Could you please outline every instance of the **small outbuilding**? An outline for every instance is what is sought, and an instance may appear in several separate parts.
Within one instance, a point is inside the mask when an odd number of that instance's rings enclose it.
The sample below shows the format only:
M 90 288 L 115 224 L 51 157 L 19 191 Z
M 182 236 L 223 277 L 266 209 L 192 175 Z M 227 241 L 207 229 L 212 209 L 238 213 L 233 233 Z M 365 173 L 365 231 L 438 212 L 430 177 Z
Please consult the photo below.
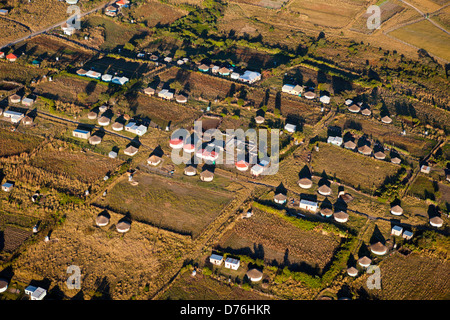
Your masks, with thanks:
M 223 261 L 223 256 L 216 254 L 212 254 L 209 258 L 210 263 L 211 263 L 215 265 L 221 265 Z
M 87 115 L 88 119 L 93 120 L 95 120 L 97 117 L 97 113 L 93 111 L 89 112 Z
M 392 123 L 392 119 L 388 116 L 385 116 L 381 118 L 381 122 L 386 123 L 384 124 L 388 124 Z
M 319 210 L 321 211 L 320 212 L 321 216 L 328 218 L 332 216 L 333 214 L 333 213 L 332 209 L 328 208 L 323 208 Z
M 332 190 L 328 185 L 324 184 L 322 185 L 317 189 L 318 193 L 325 196 L 329 196 L 331 194 Z
M 237 161 L 235 165 L 237 170 L 241 171 L 245 171 L 248 170 L 249 166 L 249 163 L 243 160 L 239 160 L 241 161 Z
M 357 113 L 360 112 L 360 107 L 358 105 L 354 104 L 353 104 L 349 106 L 348 109 L 349 111 L 353 113 Z
M 386 154 L 383 152 L 379 151 L 375 153 L 374 152 L 374 157 L 379 160 L 384 160 L 386 158 Z
M 116 225 L 116 230 L 120 233 L 125 233 L 129 231 L 131 227 L 131 223 L 129 221 L 123 220 Z
M 119 122 L 115 122 L 114 124 L 113 122 L 112 129 L 115 131 L 122 131 L 124 129 L 124 125 L 123 124 Z
M 391 230 L 391 235 L 397 236 L 401 236 L 403 232 L 403 228 L 400 226 L 393 226 Z
M 240 261 L 237 259 L 233 259 L 235 258 L 227 257 L 225 261 L 225 268 L 230 268 L 228 269 L 236 270 L 238 269 L 240 265 Z
M 100 136 L 95 135 L 91 136 L 88 140 L 89 144 L 93 145 L 97 145 L 101 143 L 102 139 Z
M 161 157 L 160 157 L 156 155 L 151 155 L 147 160 L 147 162 L 149 165 L 156 166 L 160 164 L 162 160 Z
M 355 267 L 351 267 L 347 269 L 347 274 L 352 277 L 356 277 L 358 275 L 358 271 Z
M 124 150 L 124 154 L 129 156 L 133 156 L 137 154 L 138 150 L 139 149 L 133 146 L 130 146 L 128 147 Z
M 205 170 L 200 173 L 200 177 L 201 181 L 208 182 L 209 182 L 213 181 L 214 177 L 214 173 L 208 170 Z
M 260 124 L 264 123 L 265 119 L 264 117 L 260 116 L 256 116 L 255 118 L 255 122 L 256 124 Z
M 350 140 L 344 143 L 344 148 L 351 150 L 354 150 L 356 147 L 357 146 L 356 143 Z
M 371 155 L 372 153 L 372 148 L 368 147 L 370 146 L 364 145 L 358 148 L 358 152 L 364 155 Z
M 109 120 L 111 119 L 105 116 L 101 116 L 98 120 L 98 124 L 101 126 L 107 126 L 109 125 L 111 120 Z
M 8 281 L 6 279 L 2 278 L 0 278 L 0 293 L 5 292 L 7 290 L 8 286 Z
M 6 182 L 1 186 L 2 190 L 2 191 L 7 192 L 13 191 L 12 190 L 14 186 L 14 184 L 10 182 Z
M 109 214 L 105 213 L 100 213 L 96 218 L 96 225 L 101 227 L 105 226 L 109 224 L 110 218 Z
M 191 166 L 187 166 L 184 170 L 184 174 L 188 176 L 195 176 L 197 173 L 197 169 L 195 167 Z
M 396 205 L 390 208 L 392 209 L 390 210 L 391 214 L 398 216 L 402 215 L 403 213 L 403 209 L 398 205 Z

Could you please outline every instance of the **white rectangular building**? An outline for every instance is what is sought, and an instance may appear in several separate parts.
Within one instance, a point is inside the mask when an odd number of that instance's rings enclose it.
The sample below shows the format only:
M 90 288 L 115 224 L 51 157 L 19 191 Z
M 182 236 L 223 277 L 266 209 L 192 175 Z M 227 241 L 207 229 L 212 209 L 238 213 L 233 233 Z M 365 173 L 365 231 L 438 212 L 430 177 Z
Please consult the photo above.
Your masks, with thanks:
M 300 208 L 301 209 L 312 212 L 317 212 L 318 208 L 318 203 L 316 202 L 303 199 L 301 199 L 300 202 L 299 206 Z
M 341 146 L 343 143 L 343 139 L 342 137 L 334 136 L 336 137 L 330 136 L 329 136 L 327 140 L 327 143 L 336 145 L 337 146 Z
M 238 259 L 230 258 L 230 257 L 225 260 L 225 268 L 228 268 L 233 270 L 237 270 L 238 269 L 240 265 L 240 261 Z
M 212 254 L 209 259 L 210 263 L 211 263 L 215 265 L 221 265 L 221 264 L 223 261 L 223 256 L 215 254 Z
M 144 135 L 147 131 L 147 127 L 143 125 L 138 125 L 134 122 L 129 122 L 125 127 L 125 131 L 131 132 L 140 136 Z
M 73 132 L 73 136 L 77 138 L 85 139 L 89 139 L 90 135 L 90 132 L 86 130 L 76 129 Z

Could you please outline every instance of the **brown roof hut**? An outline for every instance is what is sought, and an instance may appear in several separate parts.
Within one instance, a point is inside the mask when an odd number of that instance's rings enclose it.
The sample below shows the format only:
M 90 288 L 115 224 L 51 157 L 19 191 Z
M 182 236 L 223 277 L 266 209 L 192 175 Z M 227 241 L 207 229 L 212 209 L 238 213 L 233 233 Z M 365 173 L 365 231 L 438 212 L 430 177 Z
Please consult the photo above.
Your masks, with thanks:
M 388 124 L 392 123 L 392 119 L 388 116 L 383 116 L 385 117 L 381 118 L 381 120 L 383 123 Z
M 109 224 L 110 218 L 109 214 L 105 213 L 100 213 L 96 218 L 96 225 L 101 227 Z
M 364 145 L 358 148 L 358 152 L 364 155 L 370 155 L 372 153 L 372 149 L 368 146 L 366 145 Z
M 319 194 L 326 196 L 330 195 L 332 191 L 330 187 L 325 184 L 324 184 L 320 186 L 317 190 Z
M 208 170 L 205 170 L 200 173 L 200 179 L 205 182 L 209 182 L 213 180 L 214 176 L 214 172 L 213 174 L 212 172 Z
M 342 211 L 338 211 L 333 214 L 335 221 L 339 222 L 344 223 L 348 221 L 349 216 L 346 212 Z
M 434 217 L 429 220 L 430 225 L 434 226 L 435 227 L 442 227 L 443 223 L 443 219 L 437 216 Z
M 396 205 L 392 207 L 390 211 L 393 215 L 398 215 L 396 216 L 402 215 L 403 211 L 403 209 L 398 205 Z
M 124 233 L 129 231 L 131 227 L 131 223 L 129 221 L 123 220 L 116 225 L 116 230 L 120 233 Z
M 357 146 L 356 143 L 350 140 L 344 143 L 344 148 L 352 150 L 354 150 L 356 147 Z
M 384 160 L 386 158 L 386 154 L 384 152 L 380 151 L 379 151 L 375 153 L 374 152 L 374 157 L 379 160 Z
M 94 136 L 91 136 L 88 140 L 89 143 L 93 145 L 97 145 L 101 143 L 102 139 L 102 138 L 96 135 L 92 135 Z
M 376 243 L 371 245 L 370 248 L 371 252 L 377 255 L 383 255 L 387 253 L 387 247 L 380 242 L 378 242 Z
M 302 188 L 304 189 L 308 189 L 312 187 L 312 180 L 308 178 L 304 177 L 306 178 L 303 178 L 298 181 L 298 185 Z
M 354 104 L 353 104 L 349 106 L 348 109 L 350 112 L 354 113 L 358 113 L 360 111 L 360 107 L 358 105 Z
M 250 281 L 255 282 L 257 282 L 261 280 L 263 276 L 263 273 L 259 270 L 254 268 L 247 271 L 246 275 Z
M 367 268 L 370 264 L 372 260 L 366 256 L 364 256 L 359 259 L 358 260 L 358 264 L 363 267 Z

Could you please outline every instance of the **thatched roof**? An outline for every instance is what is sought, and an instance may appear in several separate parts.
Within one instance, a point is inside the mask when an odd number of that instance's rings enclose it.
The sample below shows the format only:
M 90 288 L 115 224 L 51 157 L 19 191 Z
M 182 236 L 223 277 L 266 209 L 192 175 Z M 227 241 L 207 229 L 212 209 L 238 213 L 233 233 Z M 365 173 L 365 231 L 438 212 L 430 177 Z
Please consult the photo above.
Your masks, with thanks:
M 187 174 L 195 174 L 197 173 L 197 169 L 195 167 L 191 166 L 187 166 L 184 170 L 184 173 Z
M 388 116 L 383 116 L 385 117 L 381 118 L 381 121 L 384 123 L 388 124 L 392 122 L 392 119 Z
M 370 264 L 372 260 L 366 256 L 364 256 L 359 259 L 358 258 L 358 262 L 361 266 L 365 266 L 370 265 Z
M 380 255 L 384 255 L 387 251 L 387 247 L 380 242 L 376 242 L 378 243 L 373 244 L 370 246 L 370 250 L 375 254 Z
M 255 122 L 258 124 L 260 124 L 264 122 L 265 120 L 265 118 L 261 116 L 256 116 L 255 118 Z
M 344 143 L 344 147 L 347 149 L 351 149 L 351 150 L 355 149 L 357 145 L 356 144 L 356 143 L 350 140 Z
M 298 181 L 298 185 L 301 187 L 307 189 L 305 188 L 310 188 L 312 185 L 312 180 L 308 178 L 304 177 L 306 178 L 303 178 Z
M 127 221 L 120 221 L 116 226 L 116 230 L 121 233 L 129 231 L 129 230 L 131 227 L 131 223 Z
M 31 117 L 27 116 L 25 116 L 22 120 L 23 123 L 26 124 L 31 124 L 33 123 L 33 119 Z
M 442 226 L 443 222 L 443 219 L 437 216 L 434 217 L 429 220 L 429 221 L 431 225 L 438 227 Z
M 336 212 L 333 215 L 335 219 L 335 220 L 340 221 L 344 221 L 348 220 L 349 215 L 346 212 L 340 211 Z
M 262 278 L 263 274 L 260 270 L 254 268 L 249 270 L 248 270 L 246 274 L 249 279 L 252 280 L 254 280 L 253 279 L 258 281 Z
M 106 215 L 102 214 L 99 214 L 96 219 L 96 224 L 99 226 L 104 226 L 108 224 L 110 219 Z
M 349 106 L 348 109 L 350 112 L 357 113 L 360 111 L 360 107 L 358 106 L 359 105 L 353 104 Z
M 329 195 L 331 192 L 332 191 L 330 187 L 325 184 L 323 185 L 318 188 L 318 192 L 323 195 Z
M 201 172 L 200 175 L 203 178 L 212 178 L 214 177 L 214 173 L 212 173 L 212 172 L 208 170 L 205 170 Z
M 98 123 L 101 125 L 108 125 L 110 123 L 110 119 L 107 117 L 103 116 L 98 119 Z
M 403 209 L 398 205 L 396 205 L 391 208 L 391 213 L 399 215 L 403 213 Z
M 281 201 L 285 201 L 287 198 L 287 196 L 281 193 L 279 193 L 274 196 L 274 200 Z
M 371 110 L 368 108 L 364 108 L 366 109 L 361 110 L 361 114 L 365 115 L 366 116 L 370 116 L 371 114 Z
M 374 156 L 377 159 L 382 160 L 386 158 L 386 154 L 383 152 L 379 151 L 375 153 Z
M 316 96 L 317 95 L 313 92 L 309 91 L 305 93 L 304 96 L 305 98 L 310 99 L 314 99 Z
M 96 145 L 94 144 L 98 144 L 102 141 L 101 137 L 97 136 L 98 135 L 94 135 L 90 137 L 88 141 L 91 144 Z
M 354 276 L 358 275 L 358 271 L 355 267 L 351 267 L 347 269 L 347 274 L 351 276 Z
M 89 112 L 87 115 L 88 119 L 96 119 L 97 117 L 97 113 L 93 111 Z
M 112 126 L 112 129 L 116 131 L 118 131 L 123 130 L 124 126 L 123 124 L 119 122 L 115 122 Z
M 368 155 L 370 155 L 372 153 L 372 149 L 368 146 L 366 145 L 364 145 L 360 147 L 359 146 L 358 150 L 361 154 Z
M 329 217 L 333 214 L 333 211 L 329 208 L 322 208 L 320 211 L 320 213 L 322 216 Z

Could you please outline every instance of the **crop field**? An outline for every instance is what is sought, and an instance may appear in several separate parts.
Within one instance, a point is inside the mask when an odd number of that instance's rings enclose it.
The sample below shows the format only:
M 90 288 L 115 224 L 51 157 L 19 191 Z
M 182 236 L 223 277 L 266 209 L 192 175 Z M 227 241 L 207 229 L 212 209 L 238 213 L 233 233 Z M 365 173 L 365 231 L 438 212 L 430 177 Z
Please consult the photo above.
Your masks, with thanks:
M 430 18 L 439 24 L 443 27 L 448 30 L 450 27 L 450 7 L 445 7 L 447 8 L 443 9 L 433 16 Z
M 439 29 L 428 21 L 424 20 L 414 24 L 405 26 L 388 33 L 391 35 L 399 39 L 426 50 L 431 53 L 450 61 L 450 52 L 447 45 L 450 41 L 450 35 Z
M 312 160 L 312 166 L 315 173 L 320 174 L 324 171 L 330 176 L 335 176 L 344 183 L 351 186 L 356 187 L 360 186 L 363 189 L 369 190 L 373 187 L 378 187 L 382 185 L 386 177 L 392 176 L 398 171 L 399 167 L 389 162 L 377 160 L 373 158 L 349 150 L 325 143 L 319 143 L 320 151 L 313 151 L 311 156 Z
M 161 299 L 166 300 L 266 300 L 270 298 L 252 291 L 245 290 L 236 286 L 230 286 L 223 283 L 208 276 L 205 276 L 198 273 L 195 277 L 191 277 L 189 272 L 185 272 L 172 284 L 168 291 L 165 292 Z
M 16 155 L 24 152 L 29 153 L 35 148 L 42 143 L 42 139 L 38 137 L 21 133 L 17 131 L 13 132 L 0 128 L 0 157 L 3 157 L 12 155 Z
M 49 144 L 46 149 L 42 151 L 33 158 L 32 157 L 31 164 L 36 167 L 43 169 L 49 172 L 87 183 L 91 183 L 104 177 L 109 172 L 117 168 L 121 161 L 116 159 L 112 159 L 87 151 L 87 152 L 64 150 L 60 150 Z
M 133 186 L 126 180 L 118 182 L 108 193 L 104 200 L 97 200 L 97 204 L 101 206 L 108 207 L 117 212 L 128 214 L 134 219 L 160 227 L 184 234 L 188 234 L 194 237 L 198 235 L 209 223 L 215 219 L 222 209 L 232 199 L 232 194 L 225 191 L 214 191 L 198 186 L 180 182 L 171 179 L 158 176 L 141 173 L 132 178 L 139 183 L 138 186 Z M 198 180 L 198 176 L 191 178 Z
M 397 253 L 384 259 L 380 264 L 381 278 L 381 290 L 375 290 L 369 291 L 379 299 L 386 300 L 448 300 L 450 297 L 450 279 L 449 275 L 450 267 L 450 262 L 444 259 L 440 259 L 413 252 L 407 256 Z M 357 280 L 366 283 L 367 274 Z
M 36 86 L 36 93 L 48 99 L 56 101 L 61 101 L 67 103 L 76 103 L 80 105 L 90 105 L 95 103 L 99 100 L 99 96 L 108 91 L 108 86 L 100 82 L 87 79 L 89 78 L 84 79 L 74 76 L 66 75 L 68 76 L 59 76 L 54 78 L 52 82 L 42 82 Z
M 191 244 L 189 238 L 154 228 L 148 225 L 133 221 L 129 232 L 120 235 L 116 230 L 115 226 L 122 216 L 110 212 L 110 225 L 100 228 L 95 225 L 95 217 L 101 211 L 90 207 L 86 207 L 75 211 L 68 211 L 63 225 L 52 232 L 49 242 L 40 241 L 22 253 L 18 259 L 14 261 L 15 279 L 27 281 L 32 278 L 37 281 L 48 279 L 51 283 L 49 295 L 53 294 L 52 289 L 69 298 L 81 293 L 82 299 L 148 299 L 172 276 L 173 266 Z M 67 266 L 73 264 L 79 266 L 82 274 L 81 290 L 69 290 L 65 284 L 67 277 Z
M 201 111 L 188 105 L 176 103 L 175 101 L 168 101 L 155 97 L 150 97 L 143 94 L 139 94 L 136 100 L 136 104 L 132 103 L 131 107 L 136 115 L 143 117 L 147 117 L 164 129 L 169 123 L 173 126 L 182 126 L 180 125 L 192 126 L 195 120 L 201 115 Z
M 231 230 L 227 231 L 219 241 L 217 247 L 226 252 L 237 254 L 244 254 L 256 259 L 262 259 L 273 265 L 285 265 L 291 268 L 319 275 L 327 263 L 332 259 L 334 251 L 339 247 L 340 241 L 339 236 L 319 230 L 302 230 L 289 222 L 284 220 L 275 214 L 267 212 L 254 208 L 252 217 L 248 219 L 242 219 L 236 222 L 235 226 Z
M 27 231 L 16 227 L 6 226 L 0 233 L 0 251 L 3 251 L 9 253 L 13 252 L 32 234 L 31 230 Z

